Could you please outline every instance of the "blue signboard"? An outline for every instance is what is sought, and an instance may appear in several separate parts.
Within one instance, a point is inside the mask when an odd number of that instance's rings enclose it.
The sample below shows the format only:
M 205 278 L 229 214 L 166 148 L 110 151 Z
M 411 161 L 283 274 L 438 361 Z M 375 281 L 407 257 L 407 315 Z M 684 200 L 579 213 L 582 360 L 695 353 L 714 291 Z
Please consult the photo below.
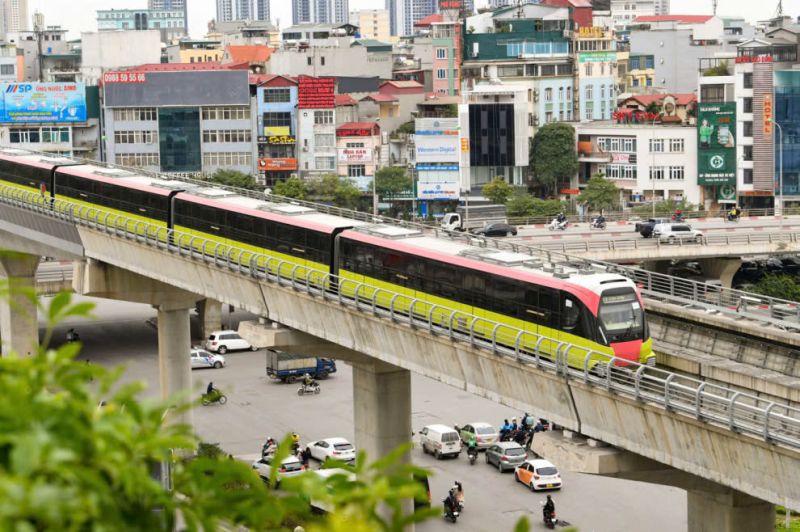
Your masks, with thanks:
M 2 84 L 3 98 L 3 106 L 0 115 L 0 122 L 7 123 L 40 122 L 56 123 L 61 122 L 83 122 L 87 121 L 86 96 L 85 85 L 81 83 L 33 83 L 20 83 Z

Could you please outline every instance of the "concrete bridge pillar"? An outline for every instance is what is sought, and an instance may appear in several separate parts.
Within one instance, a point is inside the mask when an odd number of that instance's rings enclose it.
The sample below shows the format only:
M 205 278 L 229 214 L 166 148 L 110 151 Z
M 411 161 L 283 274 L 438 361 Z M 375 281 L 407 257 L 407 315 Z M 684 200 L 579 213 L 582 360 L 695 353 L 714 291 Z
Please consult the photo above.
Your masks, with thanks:
M 719 278 L 724 288 L 732 288 L 733 278 L 741 266 L 741 258 L 735 257 L 733 258 L 708 258 L 699 260 L 704 275 L 709 278 Z
M 158 333 L 159 367 L 161 399 L 166 400 L 177 394 L 186 394 L 191 393 L 192 386 L 191 363 L 189 355 L 191 344 L 189 313 L 196 303 L 192 299 L 181 301 L 168 301 L 154 306 L 158 312 Z M 179 423 L 192 424 L 192 411 L 189 409 L 172 415 L 170 420 Z
M 198 302 L 197 306 L 200 328 L 200 334 L 203 339 L 207 338 L 211 332 L 223 329 L 222 322 L 222 303 L 212 299 L 205 299 Z
M 767 532 L 775 530 L 775 505 L 738 491 L 730 489 L 721 493 L 717 492 L 701 491 L 689 489 L 687 493 L 688 532 Z
M 400 445 L 409 442 L 412 434 L 411 413 L 411 380 L 410 371 L 375 360 L 363 363 L 352 363 L 353 373 L 353 393 L 355 437 L 356 447 L 365 450 L 373 461 L 384 456 Z
M 28 356 L 35 355 L 38 350 L 38 317 L 36 304 L 35 277 L 41 257 L 37 255 L 7 252 L 0 257 L 0 272 L 8 281 L 8 296 L 0 299 L 0 340 L 2 340 L 2 355 L 7 355 L 14 352 L 21 356 Z
M 650 261 L 643 261 L 641 264 L 642 269 L 653 272 L 658 273 L 664 274 L 668 274 L 668 270 L 671 261 L 667 260 L 652 260 Z

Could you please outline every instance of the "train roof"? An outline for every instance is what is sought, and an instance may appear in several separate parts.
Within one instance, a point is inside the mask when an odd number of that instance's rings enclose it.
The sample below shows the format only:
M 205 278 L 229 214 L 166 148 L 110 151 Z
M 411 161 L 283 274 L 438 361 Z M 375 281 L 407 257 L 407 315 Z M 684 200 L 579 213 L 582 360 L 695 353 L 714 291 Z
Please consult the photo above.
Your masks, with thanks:
M 35 153 L 20 149 L 3 147 L 0 151 L 0 158 L 7 160 L 51 170 L 54 166 L 69 165 L 77 165 L 76 161 L 56 154 L 45 154 Z
M 168 196 L 172 189 L 165 185 L 169 183 L 169 180 L 164 180 L 123 169 L 86 164 L 82 164 L 57 169 L 57 174 L 67 174 L 103 182 L 127 187 L 157 195 L 164 196 Z
M 367 223 L 342 217 L 326 214 L 305 206 L 289 203 L 282 203 L 264 200 L 241 195 L 235 192 L 215 187 L 197 187 L 179 195 L 178 199 L 195 202 L 255 216 L 291 225 L 300 226 L 309 229 L 330 233 L 337 229 L 349 228 L 367 225 Z
M 560 264 L 546 263 L 539 258 L 529 254 L 473 245 L 460 239 L 430 236 L 417 229 L 386 225 L 372 225 L 358 228 L 352 231 L 348 231 L 342 235 L 357 240 L 424 256 L 428 258 L 492 273 L 561 289 L 568 287 L 583 288 L 597 295 L 605 288 L 628 286 L 633 287 L 632 281 L 618 274 L 609 273 L 592 268 L 585 268 Z

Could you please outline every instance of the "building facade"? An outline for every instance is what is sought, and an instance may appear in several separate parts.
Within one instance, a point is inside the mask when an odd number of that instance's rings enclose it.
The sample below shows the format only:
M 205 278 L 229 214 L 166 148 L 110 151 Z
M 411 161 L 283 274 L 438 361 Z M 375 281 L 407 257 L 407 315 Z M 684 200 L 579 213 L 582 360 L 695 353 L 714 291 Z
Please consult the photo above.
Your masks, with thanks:
M 168 63 L 191 63 L 220 62 L 224 55 L 224 50 L 221 46 L 221 41 L 212 41 L 206 40 L 202 41 L 182 40 L 177 43 L 166 47 L 166 52 Z
M 216 22 L 246 21 L 249 20 L 270 20 L 270 7 L 269 0 L 216 0 Z
M 621 124 L 597 121 L 576 124 L 579 167 L 578 188 L 583 188 L 591 177 L 599 174 L 615 183 L 620 192 L 620 203 L 625 208 L 651 202 L 654 197 L 656 202 L 668 199 L 678 201 L 685 200 L 694 204 L 702 203 L 701 187 L 697 183 L 697 132 L 695 126 L 642 123 Z
M 2 36 L 2 40 L 6 40 L 7 34 L 28 31 L 30 27 L 29 23 L 28 6 L 28 0 L 3 0 L 2 5 L 2 32 L 0 32 Z
M 352 11 L 350 15 L 350 25 L 358 26 L 361 37 L 373 39 L 381 41 L 387 42 L 391 39 L 389 12 L 384 9 L 377 9 Z
M 184 10 L 157 10 L 114 9 L 110 10 L 97 10 L 97 23 L 99 31 L 118 30 L 159 30 L 162 42 L 169 42 L 187 35 L 187 30 L 185 24 L 186 16 Z
M 298 80 L 297 131 L 297 149 L 300 177 L 306 178 L 320 175 L 336 173 L 337 169 L 336 134 L 336 110 L 333 78 L 320 78 L 301 76 Z
M 298 81 L 282 76 L 274 76 L 257 86 L 257 112 L 258 169 L 263 182 L 270 187 L 297 174 L 298 169 L 297 138 L 297 125 Z
M 450 22 L 444 22 L 431 23 L 431 34 L 433 50 L 432 57 L 432 91 L 441 95 L 452 96 L 460 94 L 461 78 L 461 40 L 461 25 L 458 21 Z
M 168 11 L 179 10 L 183 12 L 184 16 L 184 28 L 188 28 L 188 17 L 187 0 L 148 0 L 148 9 L 153 10 Z
M 98 85 L 105 71 L 145 64 L 160 63 L 162 54 L 160 33 L 155 30 L 138 31 L 132 30 L 122 31 L 85 32 L 81 34 L 82 47 L 81 72 L 81 77 L 87 85 Z
M 337 163 L 337 175 L 350 178 L 361 190 L 367 190 L 370 183 L 374 180 L 375 172 L 380 168 L 381 136 L 380 126 L 375 122 L 350 122 L 339 125 L 336 129 Z
M 209 175 L 220 169 L 232 169 L 252 175 L 256 173 L 254 152 L 256 144 L 252 137 L 253 127 L 247 71 L 235 70 L 203 71 L 132 71 L 108 72 L 104 75 L 104 98 L 105 146 L 108 163 L 181 175 Z
M 577 99 L 579 103 L 577 117 L 581 120 L 610 120 L 616 105 L 616 73 L 617 61 L 616 42 L 611 31 L 602 28 L 589 26 L 591 27 L 581 27 L 577 30 L 574 47 L 576 55 L 575 62 L 577 69 Z M 559 120 L 565 120 L 560 115 Z

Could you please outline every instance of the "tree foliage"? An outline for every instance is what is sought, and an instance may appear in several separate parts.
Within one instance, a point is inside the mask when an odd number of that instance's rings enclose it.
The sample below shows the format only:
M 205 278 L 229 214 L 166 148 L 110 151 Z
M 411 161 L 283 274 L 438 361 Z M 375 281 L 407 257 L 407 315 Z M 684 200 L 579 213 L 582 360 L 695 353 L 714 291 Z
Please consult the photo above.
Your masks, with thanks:
M 669 215 L 673 214 L 677 209 L 687 213 L 695 209 L 695 205 L 685 200 L 677 201 L 671 199 L 667 199 L 669 200 L 656 202 L 655 208 L 657 216 Z M 639 215 L 652 215 L 652 203 L 647 205 L 640 205 L 632 209 L 632 213 Z
M 619 202 L 619 190 L 614 182 L 601 177 L 592 177 L 588 182 L 586 187 L 578 197 L 578 201 L 586 204 L 590 211 L 610 210 L 616 207 Z
M 553 216 L 565 210 L 565 204 L 558 200 L 544 200 L 536 198 L 524 191 L 518 189 L 509 200 L 507 204 L 508 217 L 528 218 L 547 217 Z
M 758 281 L 751 289 L 752 292 L 763 295 L 793 301 L 800 301 L 800 285 L 795 277 L 788 275 L 781 275 L 767 274 Z
M 387 197 L 411 190 L 413 187 L 412 180 L 408 175 L 404 167 L 390 166 L 379 169 L 375 174 L 375 188 L 379 197 Z
M 508 200 L 512 195 L 514 191 L 512 186 L 506 182 L 504 178 L 500 176 L 496 176 L 487 184 L 482 188 L 482 195 L 491 201 L 492 203 L 500 205 L 506 204 Z
M 427 496 L 414 476 L 428 473 L 402 461 L 410 446 L 404 446 L 374 463 L 368 463 L 362 451 L 352 469 L 355 480 L 339 474 L 323 479 L 311 472 L 282 482 L 276 491 L 277 469 L 292 443 L 288 435 L 280 444 L 269 482 L 265 484 L 248 464 L 232 460 L 213 445 L 202 445 L 189 426 L 170 422 L 173 414 L 192 407 L 185 397 L 174 397 L 167 401 L 139 400 L 144 383 L 120 384 L 122 366 L 112 370 L 76 361 L 80 344 L 70 342 L 55 349 L 41 348 L 37 356 L 22 358 L 12 355 L 0 359 L 0 460 L 0 530 L 174 531 L 179 515 L 186 530 L 288 530 L 301 523 L 309 532 L 334 532 L 379 530 L 400 532 L 406 525 L 439 515 L 438 506 L 406 516 L 401 510 L 403 500 Z M 73 304 L 69 293 L 57 294 L 48 308 L 39 308 L 46 321 L 45 342 L 51 338 L 55 324 L 69 316 L 86 316 L 91 306 L 85 303 Z M 152 473 L 156 464 L 169 464 L 173 489 L 168 489 Z M 309 500 L 330 510 L 325 516 L 311 513 Z M 336 462 L 333 467 L 350 467 Z
M 308 197 L 314 200 L 332 203 L 337 206 L 345 208 L 355 208 L 362 194 L 360 190 L 356 187 L 350 179 L 333 174 L 327 174 L 320 177 L 310 179 L 306 182 L 308 189 Z
M 578 171 L 578 164 L 574 129 L 571 125 L 561 122 L 554 122 L 540 127 L 531 142 L 530 162 L 534 175 L 534 181 L 543 188 L 546 194 L 556 188 L 559 183 L 568 182 Z
M 304 181 L 296 177 L 292 177 L 286 180 L 276 183 L 273 191 L 276 195 L 303 200 L 308 196 L 308 187 Z
M 261 190 L 262 186 L 257 183 L 256 179 L 252 176 L 238 171 L 226 169 L 220 169 L 211 175 L 210 179 L 212 182 L 227 186 L 252 190 Z

